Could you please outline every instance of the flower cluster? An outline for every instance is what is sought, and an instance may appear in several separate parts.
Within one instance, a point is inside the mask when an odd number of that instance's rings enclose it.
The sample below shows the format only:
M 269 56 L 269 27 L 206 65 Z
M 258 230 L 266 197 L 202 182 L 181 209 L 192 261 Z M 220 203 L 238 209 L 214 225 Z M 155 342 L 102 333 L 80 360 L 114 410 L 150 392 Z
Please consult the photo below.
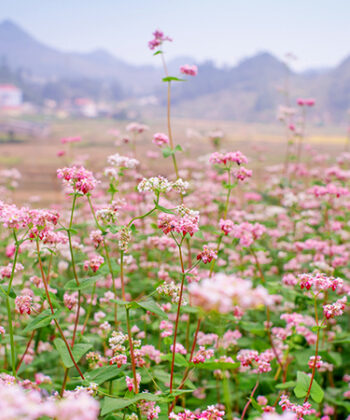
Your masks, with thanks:
M 86 170 L 84 167 L 77 167 L 68 167 L 61 169 L 57 169 L 57 174 L 58 178 L 63 179 L 64 183 L 69 189 L 72 192 L 77 192 L 81 193 L 85 195 L 94 189 L 97 185 L 97 181 L 94 177 L 91 171 Z

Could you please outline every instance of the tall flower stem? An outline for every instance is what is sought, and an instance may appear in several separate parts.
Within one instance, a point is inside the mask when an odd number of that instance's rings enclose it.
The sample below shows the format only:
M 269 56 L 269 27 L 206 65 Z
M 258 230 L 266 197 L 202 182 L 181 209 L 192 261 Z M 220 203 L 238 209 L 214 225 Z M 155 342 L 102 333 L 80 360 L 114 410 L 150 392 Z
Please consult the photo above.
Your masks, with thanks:
M 316 342 L 315 355 L 314 362 L 312 368 L 312 372 L 310 382 L 307 393 L 305 398 L 304 403 L 307 402 L 310 395 L 316 371 L 317 357 L 318 357 L 319 343 L 320 333 L 321 327 L 324 321 L 324 319 L 321 324 L 320 326 L 319 323 L 317 308 L 317 296 L 318 295 L 314 296 L 314 304 L 315 318 L 317 329 L 317 335 Z
M 115 277 L 114 275 L 110 257 L 109 253 L 108 246 L 105 240 L 103 240 L 103 245 L 107 262 L 107 263 L 112 280 L 112 288 L 114 295 L 114 299 L 117 299 L 117 295 L 115 283 Z M 95 222 L 97 228 L 103 233 L 103 229 L 100 225 L 97 219 L 95 211 L 92 204 L 90 195 L 87 195 L 88 202 Z M 117 325 L 117 303 L 114 303 L 114 317 L 115 325 Z M 96 284 L 94 284 L 94 289 L 96 288 Z M 85 328 L 86 326 L 84 322 Z M 93 294 L 92 297 L 93 299 Z
M 246 404 L 242 413 L 241 420 L 243 420 L 251 402 L 254 396 L 256 390 L 259 384 L 259 379 L 258 379 L 252 391 L 248 401 Z
M 184 288 L 185 272 L 182 253 L 181 244 L 180 242 L 180 244 L 176 241 L 178 247 L 181 266 L 182 276 L 180 290 L 179 298 L 176 317 L 174 335 L 173 343 L 172 356 L 171 368 L 170 381 L 170 393 L 172 393 L 173 389 L 174 366 L 175 363 L 176 345 L 177 336 L 179 320 L 182 301 L 183 289 Z
M 229 206 L 230 199 L 232 187 L 231 182 L 231 172 L 230 168 L 227 169 L 228 175 L 228 182 L 227 186 L 228 190 L 226 196 L 223 218 L 226 219 L 227 217 Z M 223 236 L 222 232 L 218 238 L 216 252 L 218 255 L 223 237 Z M 212 263 L 211 263 L 209 276 L 211 279 L 215 267 L 216 259 L 213 259 Z
M 174 151 L 174 146 L 173 141 L 171 125 L 171 81 L 168 81 L 167 96 L 167 120 L 168 132 L 170 148 Z M 175 153 L 172 153 L 172 158 L 176 176 L 177 180 L 179 177 L 178 168 Z M 161 55 L 165 76 L 167 77 L 169 76 L 167 67 L 164 56 L 164 52 Z
M 49 304 L 50 310 L 52 315 L 55 315 L 52 303 L 50 296 L 46 279 L 44 272 L 41 258 L 40 253 L 39 239 L 37 237 L 36 239 L 36 243 L 38 258 L 39 265 L 42 278 L 45 290 L 45 293 Z M 56 326 L 59 332 L 61 337 L 65 344 L 70 357 L 81 378 L 84 380 L 85 378 L 76 362 L 71 350 L 71 348 L 67 340 L 64 335 L 63 331 L 60 326 L 56 318 L 54 317 L 53 319 Z
M 132 367 L 134 386 L 134 391 L 136 395 L 138 392 L 138 386 L 136 374 L 136 365 L 132 339 L 130 323 L 129 311 L 130 309 L 129 307 L 125 306 L 126 310 L 126 319 L 128 335 L 129 344 L 130 350 L 130 354 Z
M 6 295 L 6 304 L 8 319 L 9 327 L 10 343 L 11 359 L 11 363 L 13 375 L 16 377 L 16 371 L 15 348 L 13 326 L 12 314 L 11 310 L 10 295 L 12 284 L 15 272 L 18 255 L 19 250 L 19 246 L 17 238 L 15 228 L 13 234 L 15 241 L 15 251 L 13 263 L 11 273 Z
M 79 287 L 80 284 L 79 281 L 76 269 L 74 255 L 73 251 L 71 235 L 71 231 L 73 223 L 73 217 L 76 203 L 77 195 L 75 194 L 74 193 L 72 205 L 71 212 L 69 227 L 67 230 L 71 259 L 72 267 L 76 284 Z M 76 336 L 77 327 L 78 327 L 80 311 L 81 303 L 81 293 L 80 288 L 78 291 L 78 299 L 77 310 L 75 319 L 74 326 L 72 341 L 72 347 L 74 347 L 75 340 Z

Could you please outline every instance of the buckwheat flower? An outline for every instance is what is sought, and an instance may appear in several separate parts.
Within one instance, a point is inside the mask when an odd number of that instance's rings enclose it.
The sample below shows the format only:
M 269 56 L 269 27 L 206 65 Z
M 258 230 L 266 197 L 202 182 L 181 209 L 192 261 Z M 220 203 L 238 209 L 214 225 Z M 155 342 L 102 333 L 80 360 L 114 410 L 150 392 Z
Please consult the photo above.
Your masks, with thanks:
M 175 348 L 175 353 L 179 353 L 186 356 L 187 352 L 183 345 L 179 343 L 176 343 Z M 170 347 L 170 351 L 173 352 L 173 348 L 174 348 L 172 344 Z
M 257 399 L 257 401 L 260 406 L 264 406 L 268 404 L 268 401 L 266 397 L 264 396 L 258 396 Z
M 100 410 L 98 402 L 85 391 L 69 394 L 67 398 L 64 398 L 59 401 L 57 409 L 57 413 L 54 417 L 61 420 L 97 420 L 99 416 L 99 412 Z
M 245 246 L 243 247 L 248 247 L 253 244 L 253 242 L 261 237 L 266 231 L 265 226 L 258 223 L 244 222 L 240 224 L 234 224 L 232 232 L 234 237 L 240 239 L 240 245 Z
M 204 245 L 203 248 L 203 249 L 197 256 L 197 260 L 201 260 L 204 264 L 210 263 L 212 260 L 217 258 L 217 254 L 216 251 Z
M 76 292 L 70 294 L 67 292 L 66 291 L 63 298 L 64 302 L 64 305 L 70 310 L 72 310 L 74 306 L 78 303 L 78 293 Z
M 168 192 L 172 190 L 172 183 L 165 178 L 160 176 L 156 177 L 153 177 L 148 179 L 144 178 L 142 180 L 137 187 L 139 192 L 153 191 L 156 194 Z
M 341 289 L 343 285 L 343 279 L 339 278 L 330 277 L 323 273 L 304 273 L 298 275 L 299 282 L 301 290 L 304 288 L 308 290 L 312 288 L 317 292 L 321 291 L 325 291 L 330 289 L 336 291 L 338 288 Z
M 128 340 L 128 336 L 124 334 L 121 332 L 114 331 L 109 339 L 109 345 L 112 350 L 114 350 L 122 344 L 127 340 Z
M 160 295 L 167 296 L 171 297 L 171 299 L 173 303 L 179 303 L 180 285 L 176 285 L 173 281 L 170 282 L 165 282 L 161 285 L 157 287 L 157 291 Z M 184 300 L 183 299 L 182 304 L 184 304 Z
M 296 414 L 298 419 L 302 420 L 303 416 L 310 415 L 316 413 L 316 410 L 314 410 L 309 402 L 306 402 L 302 405 L 291 403 L 287 395 L 283 394 L 282 393 L 279 404 L 282 408 L 283 411 L 288 411 L 292 412 Z
M 68 167 L 57 170 L 57 174 L 58 178 L 63 179 L 64 184 L 71 190 L 74 192 L 79 192 L 83 194 L 86 194 L 91 191 L 95 188 L 98 182 L 94 177 L 92 173 L 83 167 L 78 167 L 74 166 L 72 167 Z
M 186 64 L 180 67 L 180 73 L 192 76 L 196 76 L 198 73 L 198 69 L 196 65 L 190 65 Z
M 209 162 L 216 164 L 221 164 L 227 166 L 231 166 L 232 163 L 237 163 L 235 164 L 240 165 L 243 163 L 248 163 L 248 158 L 239 151 L 235 151 L 237 152 L 232 152 L 224 153 L 216 152 L 210 155 Z
M 84 264 L 84 270 L 86 270 L 86 272 L 89 268 L 94 272 L 96 272 L 104 262 L 104 258 L 102 256 L 98 255 L 97 255 L 85 261 Z
M 166 36 L 165 36 L 163 32 L 159 30 L 157 30 L 153 33 L 153 37 L 155 37 L 150 41 L 149 41 L 148 45 L 151 50 L 153 50 L 161 46 L 163 42 L 168 41 L 170 41 L 171 43 L 172 39 L 170 37 Z
M 311 370 L 315 365 L 316 369 L 320 369 L 322 367 L 323 363 L 322 359 L 321 361 L 321 356 L 318 355 L 315 363 L 315 356 L 312 356 L 309 358 L 308 365 Z
M 24 314 L 25 313 L 30 314 L 32 309 L 31 305 L 32 303 L 32 297 L 28 295 L 22 295 L 16 297 L 15 302 L 16 309 L 20 314 Z
M 4 327 L 0 326 L 0 336 L 4 335 L 5 334 L 5 330 Z
M 113 166 L 130 169 L 134 169 L 141 163 L 136 159 L 125 156 L 122 156 L 117 153 L 113 155 L 110 155 L 107 159 L 108 163 Z
M 164 320 L 163 319 L 160 323 L 159 328 L 161 331 L 161 337 L 164 338 L 173 334 L 173 325 L 171 322 Z
M 90 241 L 91 241 L 96 249 L 97 247 L 98 249 L 99 245 L 103 244 L 103 236 L 100 230 L 95 230 L 91 232 L 89 236 Z
M 231 220 L 227 219 L 226 220 L 222 219 L 220 219 L 219 226 L 220 224 L 220 229 L 225 233 L 223 234 L 227 235 L 233 230 L 234 224 Z
M 109 207 L 97 210 L 96 213 L 96 217 L 98 221 L 106 225 L 110 224 L 114 224 L 117 222 L 118 218 L 118 207 L 117 207 L 112 203 Z
M 342 315 L 347 303 L 347 298 L 345 295 L 344 297 L 336 301 L 335 303 L 326 305 L 323 306 L 323 311 L 326 318 L 328 319 L 332 318 L 336 316 L 340 316 Z
M 119 231 L 117 235 L 118 237 L 118 243 L 120 250 L 121 250 L 125 252 L 128 250 L 128 246 L 131 239 L 131 231 L 127 226 L 123 226 L 121 230 Z
M 133 391 L 135 392 L 134 385 L 134 379 L 129 377 L 130 376 L 126 376 L 125 378 L 127 387 L 130 392 Z M 139 389 L 139 385 L 141 381 L 141 375 L 138 373 L 136 373 L 136 378 L 137 386 Z
M 212 349 L 205 349 L 205 347 L 204 346 L 200 346 L 199 350 L 197 352 L 194 356 L 192 360 L 194 364 L 204 363 L 205 361 L 205 360 L 209 359 L 214 356 L 214 350 Z
M 0 267 L 0 275 L 2 279 L 6 278 L 10 278 L 13 269 L 13 265 L 14 264 L 10 263 L 6 266 L 4 266 Z M 18 271 L 22 271 L 24 268 L 22 264 L 17 262 L 14 271 L 14 273 L 17 273 Z
M 157 365 L 158 364 L 161 362 L 161 355 L 163 354 L 152 345 L 145 345 L 141 347 L 140 351 L 143 356 L 148 356 L 150 360 L 154 361 Z
M 118 354 L 114 356 L 109 360 L 110 365 L 115 364 L 116 364 L 118 368 L 119 368 L 124 365 L 127 364 L 127 356 L 124 354 Z
M 142 132 L 149 130 L 149 127 L 146 125 L 135 122 L 132 122 L 126 126 L 126 131 L 138 134 L 144 133 Z
M 169 144 L 169 139 L 167 135 L 163 133 L 155 133 L 153 137 L 153 143 L 160 147 L 165 146 L 163 145 Z
M 179 179 L 172 183 L 172 189 L 178 193 L 181 194 L 185 194 L 187 189 L 189 188 L 189 184 L 187 181 L 183 181 L 180 177 Z
M 251 177 L 252 175 L 252 170 L 249 170 L 242 166 L 240 168 L 233 171 L 233 176 L 238 180 L 243 181 L 246 179 Z

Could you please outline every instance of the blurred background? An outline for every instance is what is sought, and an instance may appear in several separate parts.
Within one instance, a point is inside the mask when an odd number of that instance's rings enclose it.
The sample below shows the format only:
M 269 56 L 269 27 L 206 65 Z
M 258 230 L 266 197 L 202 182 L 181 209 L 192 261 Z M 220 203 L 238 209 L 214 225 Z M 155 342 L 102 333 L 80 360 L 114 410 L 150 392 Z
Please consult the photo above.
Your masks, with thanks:
M 348 134 L 350 99 L 350 2 L 346 0 L 295 0 L 291 1 L 263 0 L 179 0 L 175 2 L 154 0 L 48 0 L 2 0 L 0 12 L 0 170 L 0 184 L 13 181 L 12 167 L 19 170 L 17 199 L 35 201 L 37 195 L 47 201 L 54 199 L 59 189 L 55 182 L 55 171 L 67 157 L 60 156 L 61 139 L 68 136 L 81 136 L 81 142 L 76 145 L 81 161 L 89 161 L 93 168 L 100 169 L 105 165 L 105 157 L 122 144 L 126 125 L 134 121 L 149 125 L 150 129 L 138 138 L 142 156 L 153 146 L 151 141 L 154 131 L 166 132 L 166 85 L 161 80 L 164 75 L 160 56 L 154 56 L 147 45 L 155 29 L 160 29 L 174 40 L 163 45 L 170 75 L 178 76 L 181 64 L 198 65 L 198 76 L 191 78 L 185 83 L 173 83 L 172 108 L 176 143 L 192 148 L 192 154 L 209 148 L 208 139 L 213 131 L 221 130 L 228 148 L 240 148 L 249 155 L 262 154 L 260 146 L 266 149 L 271 161 L 278 161 L 279 152 L 285 147 L 284 128 L 279 122 L 279 106 L 294 107 L 298 98 L 315 98 L 315 105 L 307 116 L 307 140 L 320 150 L 334 151 L 343 148 Z

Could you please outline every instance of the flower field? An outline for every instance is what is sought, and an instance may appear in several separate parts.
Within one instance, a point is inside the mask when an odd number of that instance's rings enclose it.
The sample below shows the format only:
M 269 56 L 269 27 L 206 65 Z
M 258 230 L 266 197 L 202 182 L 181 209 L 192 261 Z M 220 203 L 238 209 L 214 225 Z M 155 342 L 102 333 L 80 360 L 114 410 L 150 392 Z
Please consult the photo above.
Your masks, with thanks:
M 0 419 L 110 420 L 115 419 L 201 419 L 325 420 L 350 418 L 350 338 L 348 305 L 350 266 L 350 153 L 344 151 L 334 159 L 307 146 L 306 128 L 309 114 L 318 103 L 308 97 L 280 107 L 278 117 L 285 130 L 285 154 L 278 165 L 257 168 L 249 153 L 226 149 L 223 134 L 219 129 L 208 134 L 211 152 L 184 158 L 185 146 L 172 135 L 171 94 L 173 85 L 199 76 L 196 65 L 184 64 L 176 77 L 168 73 L 164 49 L 172 40 L 157 30 L 148 45 L 157 60 L 161 60 L 164 68 L 163 84 L 167 94 L 167 115 L 164 132 L 152 132 L 152 128 L 140 123 L 128 123 L 123 134 L 117 133 L 118 143 L 115 153 L 106 158 L 103 171 L 95 173 L 77 161 L 74 145 L 82 140 L 79 135 L 63 138 L 58 155 L 67 163 L 56 170 L 64 201 L 42 208 L 23 206 L 13 202 L 11 194 L 19 176 L 15 170 L 1 172 L 5 198 L 0 201 L 0 315 Z M 167 176 L 160 176 L 155 166 L 147 167 L 139 150 L 142 136 L 147 139 L 148 158 L 163 160 L 162 168 L 167 167 Z

